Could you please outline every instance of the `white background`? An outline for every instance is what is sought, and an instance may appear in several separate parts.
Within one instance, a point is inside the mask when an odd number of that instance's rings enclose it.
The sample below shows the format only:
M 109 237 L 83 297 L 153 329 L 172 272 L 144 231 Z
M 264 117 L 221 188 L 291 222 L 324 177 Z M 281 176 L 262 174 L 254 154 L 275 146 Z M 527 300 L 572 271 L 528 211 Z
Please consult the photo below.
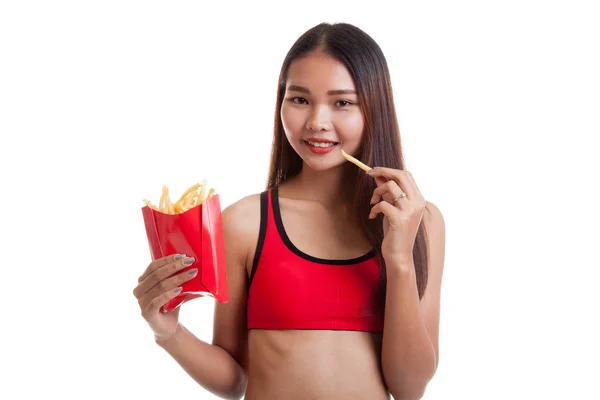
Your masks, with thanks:
M 5 1 L 0 4 L 0 59 L 1 287 L 1 399 L 52 398 L 215 398 L 193 382 L 169 355 L 156 346 L 131 293 L 150 258 L 141 215 L 142 197 L 157 201 L 164 183 L 176 194 L 204 178 L 220 192 L 223 207 L 264 188 L 270 152 L 277 78 L 285 53 L 302 33 L 320 22 L 350 22 L 365 30 L 381 45 L 390 66 L 406 161 L 425 197 L 440 207 L 447 225 L 447 247 L 442 299 L 439 368 L 424 399 L 599 399 L 598 374 L 598 235 L 598 147 L 600 99 L 599 17 L 592 1 L 478 1 L 398 2 L 394 10 L 383 2 L 281 2 L 277 5 L 243 2 L 208 6 L 199 2 L 118 1 Z M 190 301 L 182 310 L 181 321 L 202 339 L 211 340 L 213 299 Z

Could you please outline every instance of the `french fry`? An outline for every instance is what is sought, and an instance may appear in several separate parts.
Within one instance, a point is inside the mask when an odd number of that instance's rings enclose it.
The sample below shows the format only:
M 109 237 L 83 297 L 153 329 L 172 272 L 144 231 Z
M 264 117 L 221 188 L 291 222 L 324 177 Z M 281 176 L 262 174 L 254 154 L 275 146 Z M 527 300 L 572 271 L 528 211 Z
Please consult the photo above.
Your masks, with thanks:
M 200 186 L 200 184 L 198 183 L 189 188 L 189 189 L 185 191 L 179 199 L 176 204 L 185 204 L 185 202 L 188 197 L 192 193 L 196 191 Z
M 348 154 L 342 149 L 341 151 L 344 157 L 350 162 L 354 164 L 360 168 L 367 172 L 369 172 L 372 168 L 366 165 L 358 160 L 352 156 Z
M 152 204 L 148 199 L 144 199 L 143 202 L 149 207 L 156 211 L 159 211 L 159 209 L 153 205 Z
M 197 196 L 198 195 L 192 195 L 190 194 L 186 200 L 184 202 L 182 207 L 185 209 L 188 209 L 193 207 L 193 204 L 196 204 Z
M 207 181 L 208 180 L 204 179 L 203 180 L 200 193 L 198 198 L 200 203 L 204 202 L 205 200 L 204 196 L 206 193 L 206 189 Z
M 152 209 L 163 213 L 172 215 L 182 213 L 203 203 L 215 195 L 215 189 L 213 188 L 208 189 L 207 181 L 205 178 L 202 183 L 195 184 L 188 188 L 174 204 L 171 200 L 168 187 L 163 184 L 161 195 L 159 200 L 158 207 L 154 205 L 147 199 L 143 199 L 144 204 Z

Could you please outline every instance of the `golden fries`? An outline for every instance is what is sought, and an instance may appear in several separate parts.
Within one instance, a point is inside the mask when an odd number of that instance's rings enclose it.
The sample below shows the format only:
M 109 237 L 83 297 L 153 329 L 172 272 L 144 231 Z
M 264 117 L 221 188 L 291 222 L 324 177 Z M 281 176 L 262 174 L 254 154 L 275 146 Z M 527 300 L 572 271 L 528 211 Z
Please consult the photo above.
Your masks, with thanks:
M 207 188 L 207 181 L 205 178 L 202 183 L 203 184 L 198 183 L 188 188 L 178 200 L 174 203 L 171 202 L 168 186 L 163 185 L 158 207 L 154 206 L 148 199 L 143 199 L 143 202 L 152 209 L 167 214 L 180 214 L 203 203 L 215 195 L 215 188 Z
M 369 172 L 372 168 L 366 165 L 355 158 L 348 154 L 342 149 L 341 151 L 344 157 L 350 162 L 354 164 L 360 168 L 367 172 Z

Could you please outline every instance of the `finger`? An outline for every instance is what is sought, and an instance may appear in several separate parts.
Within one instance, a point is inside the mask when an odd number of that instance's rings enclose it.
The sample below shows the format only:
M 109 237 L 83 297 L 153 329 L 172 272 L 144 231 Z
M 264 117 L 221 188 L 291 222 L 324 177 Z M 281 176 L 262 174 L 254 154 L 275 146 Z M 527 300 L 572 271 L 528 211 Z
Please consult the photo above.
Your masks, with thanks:
M 172 263 L 172 262 L 186 257 L 186 254 L 174 254 L 169 256 L 163 257 L 155 260 L 150 263 L 143 274 L 138 278 L 138 283 L 144 280 L 149 275 L 156 271 L 157 269 L 162 267 L 167 264 Z
M 391 180 L 379 186 L 374 190 L 373 195 L 371 199 L 370 204 L 375 204 L 381 200 L 386 201 L 391 204 L 394 205 L 396 199 L 403 193 L 402 189 L 398 186 L 396 182 Z
M 372 176 L 376 179 L 381 178 L 394 180 L 407 196 L 409 199 L 416 197 L 417 194 L 416 189 L 411 181 L 408 176 L 408 171 L 401 170 L 382 167 L 378 167 L 371 170 L 368 174 Z
M 158 313 L 161 307 L 169 301 L 175 298 L 181 293 L 182 287 L 178 287 L 167 291 L 156 297 L 152 299 L 146 304 L 141 305 L 142 313 L 145 317 L 151 315 Z
M 375 181 L 376 181 L 377 187 L 381 187 L 391 181 L 390 180 L 384 177 L 374 177 Z M 381 200 L 381 196 L 377 196 L 374 200 L 372 197 L 370 204 L 374 204 Z
M 171 277 L 179 271 L 188 267 L 194 263 L 195 259 L 194 257 L 188 257 L 181 260 L 178 260 L 165 265 L 157 269 L 138 284 L 133 293 L 136 298 L 139 298 L 150 290 L 156 285 L 167 278 Z
M 409 180 L 412 184 L 418 195 L 418 196 L 422 197 L 422 195 L 412 175 L 413 174 L 408 171 L 406 171 L 406 174 Z
M 375 205 L 371 210 L 369 217 L 369 219 L 374 219 L 377 215 L 381 213 L 386 216 L 387 216 L 391 226 L 395 220 L 400 216 L 401 211 L 397 208 L 385 201 L 381 201 Z
M 380 186 L 384 184 L 390 180 L 387 179 L 382 177 L 378 177 L 374 176 L 374 178 L 376 182 L 377 186 Z
M 138 301 L 143 310 L 145 304 L 147 304 L 153 299 L 163 294 L 176 288 L 186 282 L 194 278 L 197 274 L 197 267 L 188 271 L 176 274 L 176 275 L 168 278 L 161 281 L 143 295 L 139 297 Z

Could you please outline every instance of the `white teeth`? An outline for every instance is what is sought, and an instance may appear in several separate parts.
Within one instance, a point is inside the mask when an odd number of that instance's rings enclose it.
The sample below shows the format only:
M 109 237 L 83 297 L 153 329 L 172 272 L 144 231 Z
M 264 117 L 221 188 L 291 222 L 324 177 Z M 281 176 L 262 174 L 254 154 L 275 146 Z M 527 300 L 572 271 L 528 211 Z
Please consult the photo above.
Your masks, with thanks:
M 335 143 L 320 143 L 308 141 L 306 142 L 313 146 L 322 148 L 326 148 L 331 147 L 335 145 Z

